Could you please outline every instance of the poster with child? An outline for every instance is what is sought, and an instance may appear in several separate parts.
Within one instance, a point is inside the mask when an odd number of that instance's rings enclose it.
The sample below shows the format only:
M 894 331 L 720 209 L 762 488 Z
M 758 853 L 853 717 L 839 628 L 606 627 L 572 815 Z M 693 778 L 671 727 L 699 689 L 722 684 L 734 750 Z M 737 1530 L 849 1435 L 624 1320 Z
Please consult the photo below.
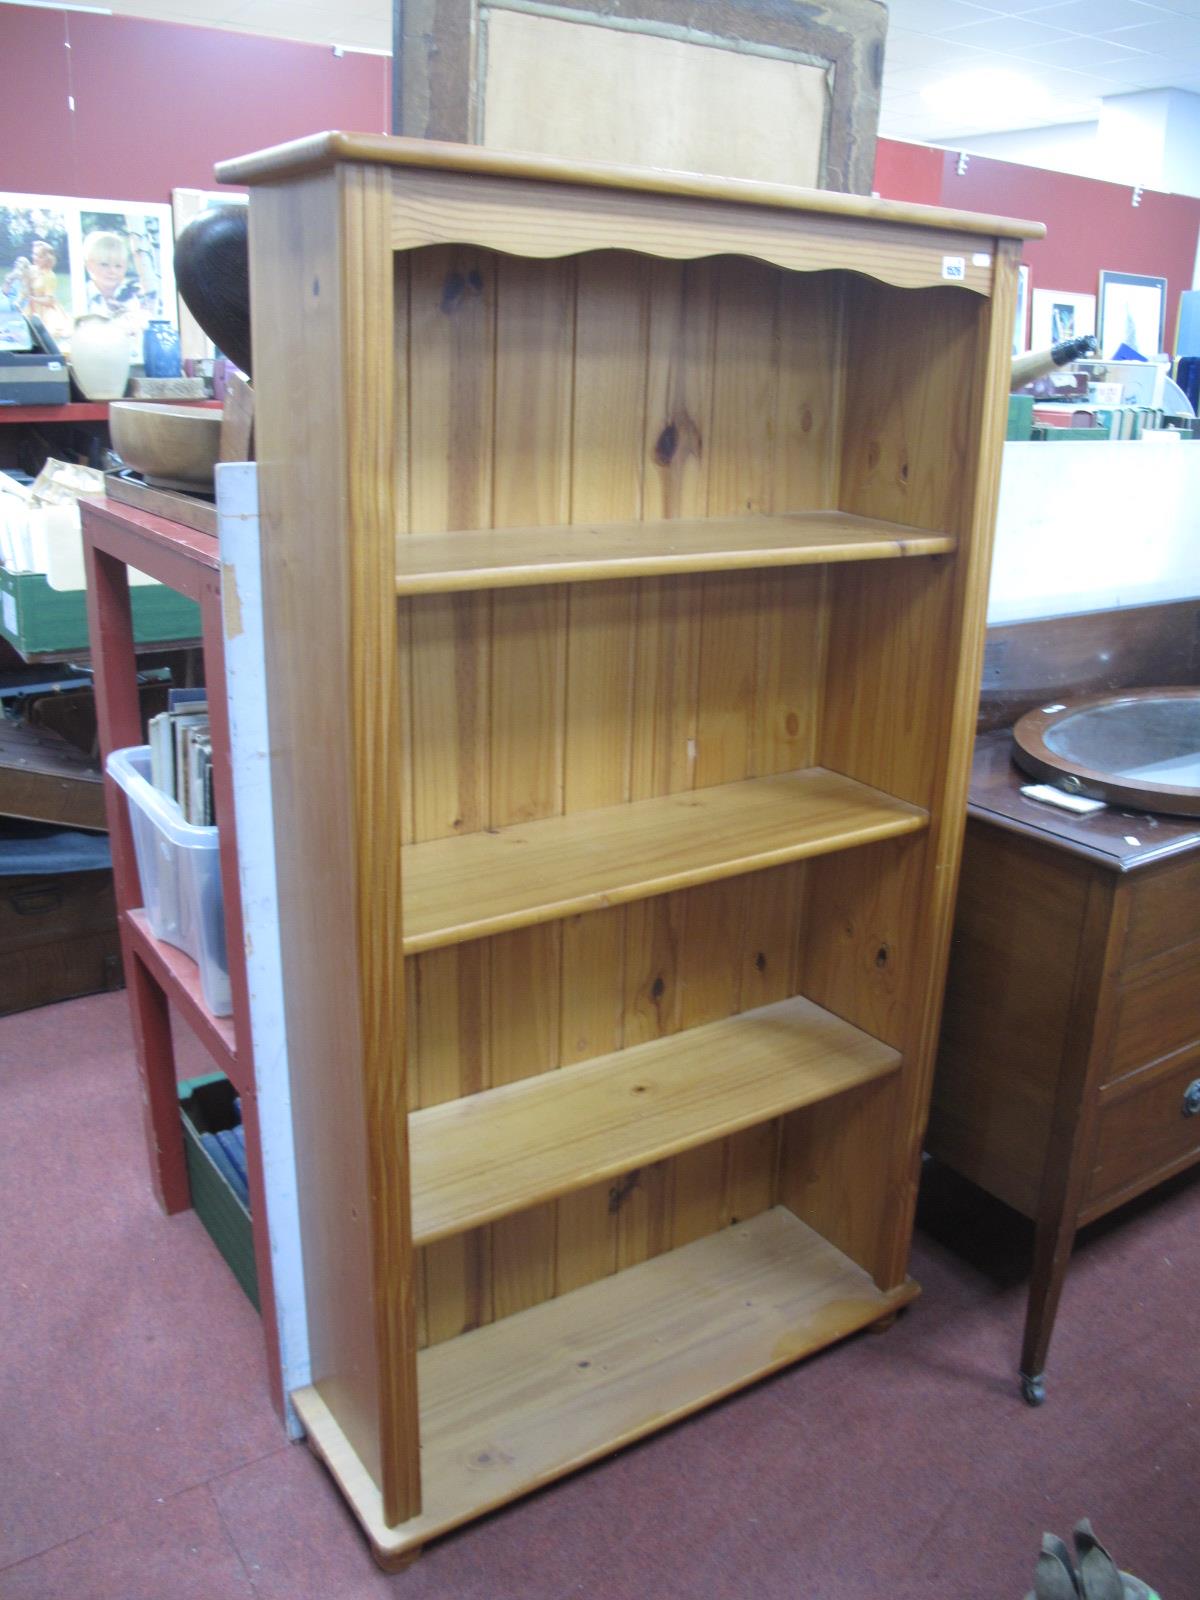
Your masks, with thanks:
M 0 195 L 0 308 L 40 318 L 51 338 L 62 340 L 69 338 L 73 320 L 73 305 L 69 233 L 72 203 L 52 197 L 10 194 Z M 18 338 L 19 320 L 6 323 L 13 330 L 9 340 Z
M 75 219 L 79 245 L 72 255 L 75 316 L 98 315 L 120 318 L 128 324 L 133 361 L 141 360 L 143 333 L 151 320 L 166 320 L 177 328 L 178 320 L 172 263 L 170 207 L 145 205 L 135 207 L 114 202 L 80 201 Z
M 38 318 L 67 355 L 75 320 L 88 314 L 121 318 L 128 328 L 133 363 L 141 363 L 144 331 L 151 320 L 167 321 L 178 330 L 178 309 L 174 279 L 172 217 L 168 205 L 0 193 L 0 311 Z M 17 315 L 3 318 L 4 337 L 12 349 L 29 336 Z

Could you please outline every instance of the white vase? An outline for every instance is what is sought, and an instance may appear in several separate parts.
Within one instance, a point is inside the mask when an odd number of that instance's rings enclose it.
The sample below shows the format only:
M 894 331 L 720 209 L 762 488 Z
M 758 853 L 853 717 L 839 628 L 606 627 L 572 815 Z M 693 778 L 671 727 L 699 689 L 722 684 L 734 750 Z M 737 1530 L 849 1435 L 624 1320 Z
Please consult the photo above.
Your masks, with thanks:
M 79 318 L 75 323 L 71 341 L 69 367 L 74 380 L 85 397 L 90 400 L 120 399 L 124 394 L 128 379 L 132 353 L 127 319 L 90 314 Z

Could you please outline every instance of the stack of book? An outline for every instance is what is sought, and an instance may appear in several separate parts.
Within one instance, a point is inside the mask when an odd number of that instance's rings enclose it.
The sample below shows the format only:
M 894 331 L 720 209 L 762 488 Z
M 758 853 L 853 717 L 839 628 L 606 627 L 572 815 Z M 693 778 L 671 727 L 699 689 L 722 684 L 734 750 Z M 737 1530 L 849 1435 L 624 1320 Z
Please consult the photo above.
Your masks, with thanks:
M 1032 421 L 1034 430 L 1044 430 L 1039 436 L 1047 439 L 1064 440 L 1073 438 L 1140 439 L 1146 432 L 1170 429 L 1190 431 L 1190 419 L 1177 417 L 1159 408 L 1133 404 L 1101 405 L 1079 400 L 1063 401 L 1036 401 L 1033 406 Z
M 166 711 L 149 720 L 149 734 L 152 784 L 179 804 L 185 822 L 197 826 L 213 826 L 216 822 L 213 793 L 212 750 L 206 689 L 171 689 Z

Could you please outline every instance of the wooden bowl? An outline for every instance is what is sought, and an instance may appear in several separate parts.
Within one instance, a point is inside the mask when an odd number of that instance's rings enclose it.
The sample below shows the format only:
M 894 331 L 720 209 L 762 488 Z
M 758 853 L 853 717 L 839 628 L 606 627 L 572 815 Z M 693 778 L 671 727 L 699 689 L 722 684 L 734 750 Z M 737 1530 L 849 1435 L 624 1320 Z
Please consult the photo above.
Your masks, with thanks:
M 119 402 L 109 405 L 109 422 L 112 446 L 127 467 L 140 474 L 153 486 L 174 489 L 212 491 L 220 444 L 221 414 L 220 409 L 148 402 Z

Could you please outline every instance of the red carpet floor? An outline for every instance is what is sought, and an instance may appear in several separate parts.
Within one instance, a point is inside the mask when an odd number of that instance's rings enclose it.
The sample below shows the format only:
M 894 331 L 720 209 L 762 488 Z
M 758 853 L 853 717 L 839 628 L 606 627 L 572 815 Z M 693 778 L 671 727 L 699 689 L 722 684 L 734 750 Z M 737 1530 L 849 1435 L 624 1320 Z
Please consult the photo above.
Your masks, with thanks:
M 1014 1384 L 1030 1238 L 1026 1224 L 935 1171 L 928 1172 L 912 1268 L 925 1293 L 886 1336 L 861 1336 L 431 1547 L 406 1574 L 381 1575 L 329 1479 L 302 1446 L 288 1445 L 267 1400 L 257 1319 L 193 1214 L 163 1219 L 147 1185 L 124 995 L 117 993 L 0 1020 L 0 1597 L 9 1600 L 338 1600 L 391 1594 L 433 1600 L 1022 1600 L 1042 1533 L 1089 1515 L 1122 1564 L 1158 1586 L 1164 1600 L 1200 1598 L 1200 1351 L 1200 1181 L 1181 1180 L 1089 1230 L 1078 1243 L 1050 1356 L 1048 1404 L 1034 1412 L 1021 1402 Z

